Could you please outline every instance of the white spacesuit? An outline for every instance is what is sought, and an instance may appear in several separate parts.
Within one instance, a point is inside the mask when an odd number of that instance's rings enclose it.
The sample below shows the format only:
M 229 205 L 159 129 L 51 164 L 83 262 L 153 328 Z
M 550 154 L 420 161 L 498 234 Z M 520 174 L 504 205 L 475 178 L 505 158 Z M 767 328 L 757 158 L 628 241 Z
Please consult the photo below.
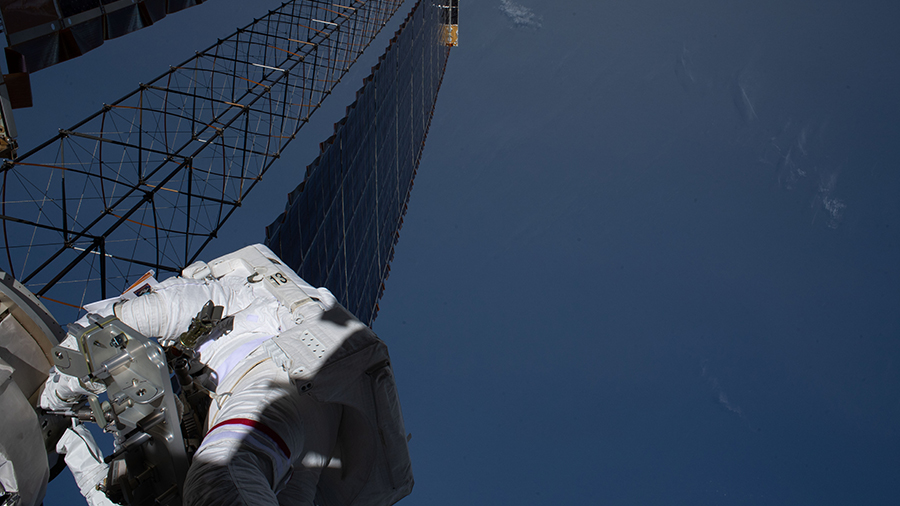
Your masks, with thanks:
M 260 253 L 283 268 L 266 271 L 245 262 L 197 263 L 185 269 L 184 277 L 171 278 L 156 285 L 150 292 L 127 301 L 112 299 L 91 305 L 88 310 L 103 317 L 114 314 L 125 324 L 146 336 L 156 337 L 163 346 L 177 340 L 208 300 L 224 308 L 224 315 L 234 316 L 232 331 L 198 346 L 199 360 L 212 371 L 208 384 L 214 395 L 206 421 L 206 434 L 194 457 L 183 486 L 184 505 L 312 505 L 323 469 L 341 465 L 335 454 L 343 412 L 349 408 L 340 402 L 323 402 L 335 397 L 327 392 L 312 396 L 297 385 L 297 377 L 311 377 L 334 350 L 328 336 L 374 335 L 336 302 L 334 297 L 326 288 L 314 288 L 282 266 L 268 249 L 257 244 L 251 252 L 258 259 Z M 75 377 L 52 373 L 40 400 L 43 408 L 59 410 L 69 406 L 84 394 L 99 390 L 98 384 L 84 385 Z M 96 460 L 87 463 L 78 486 L 87 493 L 103 475 Z M 401 492 L 387 502 L 392 503 L 411 491 L 412 483 L 407 452 L 403 478 L 399 481 Z M 320 364 L 299 364 L 294 343 Z M 342 503 L 349 504 L 366 488 L 361 479 Z M 93 506 L 104 504 L 105 497 L 86 496 Z M 369 450 L 363 460 L 371 468 L 375 450 Z M 73 349 L 77 346 L 70 334 L 62 345 Z M 403 432 L 398 403 L 394 408 Z M 70 446 L 78 442 L 68 437 Z M 371 474 L 369 469 L 359 476 Z

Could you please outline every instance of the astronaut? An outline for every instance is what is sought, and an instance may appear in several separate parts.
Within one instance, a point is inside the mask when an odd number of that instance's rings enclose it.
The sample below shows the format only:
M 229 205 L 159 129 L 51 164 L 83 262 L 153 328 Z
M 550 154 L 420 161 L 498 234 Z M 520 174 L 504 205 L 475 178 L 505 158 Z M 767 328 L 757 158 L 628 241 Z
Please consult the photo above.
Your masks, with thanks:
M 336 330 L 343 336 L 372 333 L 340 306 L 327 288 L 314 288 L 279 263 L 269 249 L 257 244 L 208 264 L 200 262 L 186 268 L 182 277 L 174 277 L 157 284 L 149 292 L 129 300 L 109 299 L 89 306 L 90 312 L 102 316 L 113 315 L 130 327 L 148 337 L 156 337 L 163 347 L 175 343 L 207 302 L 224 307 L 223 314 L 232 318 L 229 332 L 200 344 L 194 352 L 210 373 L 206 382 L 213 396 L 206 419 L 206 434 L 195 453 L 183 487 L 184 505 L 271 505 L 284 504 L 313 505 L 322 471 L 332 463 L 345 404 L 324 401 L 301 390 L 293 377 L 305 368 L 292 361 L 285 336 L 325 335 Z M 92 506 L 111 504 L 95 492 L 95 485 L 105 477 L 106 465 L 94 457 L 96 444 L 87 453 L 77 445 L 80 439 L 91 446 L 90 433 L 70 429 L 60 450 L 68 451 L 67 460 L 82 491 Z M 51 374 L 41 397 L 42 408 L 59 411 L 75 404 L 84 395 L 102 390 L 102 386 L 56 372 Z M 401 496 L 388 499 L 390 504 L 411 491 L 412 478 L 407 468 L 407 485 L 400 481 Z M 77 346 L 71 334 L 61 345 L 73 349 Z M 327 348 L 328 339 L 319 339 L 315 347 Z M 73 450 L 82 453 L 68 462 Z M 330 351 L 315 351 L 321 359 Z M 261 258 L 271 263 L 260 269 Z M 355 496 L 364 485 L 355 485 Z

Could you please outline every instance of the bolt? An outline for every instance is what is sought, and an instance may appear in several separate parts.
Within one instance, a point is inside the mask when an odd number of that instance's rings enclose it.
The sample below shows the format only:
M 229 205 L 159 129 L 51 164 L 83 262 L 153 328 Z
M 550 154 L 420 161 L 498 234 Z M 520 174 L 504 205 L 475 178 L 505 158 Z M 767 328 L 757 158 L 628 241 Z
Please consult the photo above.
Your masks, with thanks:
M 119 333 L 111 338 L 109 345 L 112 347 L 124 348 L 127 339 L 124 333 Z

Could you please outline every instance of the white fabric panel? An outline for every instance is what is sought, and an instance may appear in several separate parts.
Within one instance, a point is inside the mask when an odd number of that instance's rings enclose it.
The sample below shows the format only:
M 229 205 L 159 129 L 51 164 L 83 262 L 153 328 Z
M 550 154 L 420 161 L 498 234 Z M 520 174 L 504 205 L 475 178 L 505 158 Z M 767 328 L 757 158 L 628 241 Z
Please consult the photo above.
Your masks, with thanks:
M 6 458 L 6 456 L 0 451 L 0 493 L 8 493 L 12 494 L 18 492 L 18 486 L 15 474 L 14 464 Z
M 31 399 L 35 396 L 47 378 L 47 373 L 52 365 L 44 351 L 32 335 L 21 324 L 14 314 L 8 314 L 0 323 L 0 358 L 15 369 L 15 381 L 26 398 Z
M 38 391 L 45 380 L 51 364 L 41 347 L 30 334 L 13 315 L 9 315 L 0 322 L 0 358 L 15 369 L 14 380 L 26 398 L 30 398 Z
M 12 367 L 0 360 L 0 413 L 3 413 L 3 430 L 0 430 L 0 475 L 6 488 L 9 484 L 21 495 L 20 506 L 31 506 L 41 504 L 49 477 L 48 461 L 38 420 L 34 409 L 12 379 L 14 372 Z

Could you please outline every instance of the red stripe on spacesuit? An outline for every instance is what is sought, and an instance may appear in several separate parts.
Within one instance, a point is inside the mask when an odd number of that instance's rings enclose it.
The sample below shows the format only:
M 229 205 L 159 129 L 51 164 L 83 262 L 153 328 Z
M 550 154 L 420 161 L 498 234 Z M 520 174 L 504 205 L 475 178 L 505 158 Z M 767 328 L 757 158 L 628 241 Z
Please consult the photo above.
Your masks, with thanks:
M 258 421 L 242 418 L 234 418 L 218 423 L 207 432 L 208 434 L 220 427 L 227 425 L 242 425 L 250 427 L 261 432 L 271 438 L 289 460 L 291 456 L 291 453 L 287 445 L 284 441 L 273 429 Z

